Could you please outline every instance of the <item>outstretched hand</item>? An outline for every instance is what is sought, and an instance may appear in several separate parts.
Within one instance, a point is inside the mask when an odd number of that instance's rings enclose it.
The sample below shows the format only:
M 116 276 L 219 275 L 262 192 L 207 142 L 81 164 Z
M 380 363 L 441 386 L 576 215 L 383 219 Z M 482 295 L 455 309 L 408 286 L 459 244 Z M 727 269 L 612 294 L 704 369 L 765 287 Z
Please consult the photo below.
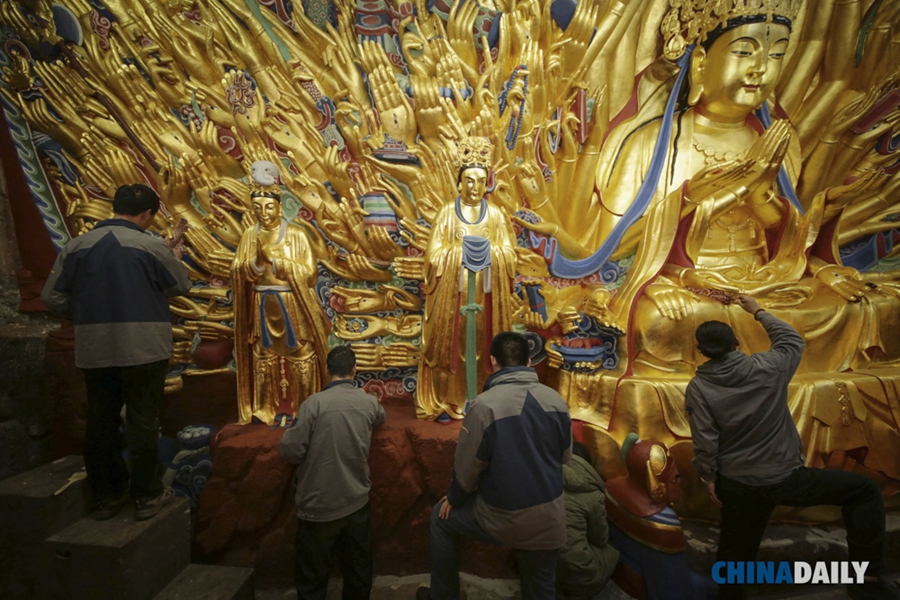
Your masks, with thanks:
M 750 314 L 754 314 L 761 309 L 760 305 L 755 299 L 750 296 L 742 294 L 738 296 L 737 301 L 740 307 Z

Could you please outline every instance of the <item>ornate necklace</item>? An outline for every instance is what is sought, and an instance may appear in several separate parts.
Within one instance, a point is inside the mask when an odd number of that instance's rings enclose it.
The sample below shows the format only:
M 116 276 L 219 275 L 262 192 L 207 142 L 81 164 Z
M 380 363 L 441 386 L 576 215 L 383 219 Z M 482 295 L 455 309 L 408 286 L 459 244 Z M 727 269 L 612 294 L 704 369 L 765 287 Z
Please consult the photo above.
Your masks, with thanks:
M 755 222 L 752 218 L 748 218 L 739 223 L 731 224 L 725 222 L 723 218 L 719 218 L 713 223 L 728 232 L 729 238 L 729 251 L 733 252 L 737 251 L 736 242 L 736 234 L 740 231 L 750 228 L 750 233 L 751 239 L 756 240 L 756 231 Z M 710 228 L 708 232 L 708 238 L 712 239 L 712 229 Z
M 746 150 L 741 152 L 727 151 L 720 151 L 701 143 L 695 137 L 692 141 L 692 147 L 704 157 L 704 162 L 706 166 L 713 166 L 738 159 L 742 159 L 746 154 Z
M 720 151 L 712 147 L 703 144 L 694 137 L 692 139 L 692 145 L 695 150 L 704 156 L 704 161 L 706 166 L 712 166 L 742 158 L 746 155 L 746 150 L 741 152 L 727 151 Z M 695 123 L 704 128 L 721 131 L 724 130 L 737 130 L 745 126 L 744 122 L 727 123 L 719 121 L 715 121 L 704 116 L 695 110 L 694 115 Z

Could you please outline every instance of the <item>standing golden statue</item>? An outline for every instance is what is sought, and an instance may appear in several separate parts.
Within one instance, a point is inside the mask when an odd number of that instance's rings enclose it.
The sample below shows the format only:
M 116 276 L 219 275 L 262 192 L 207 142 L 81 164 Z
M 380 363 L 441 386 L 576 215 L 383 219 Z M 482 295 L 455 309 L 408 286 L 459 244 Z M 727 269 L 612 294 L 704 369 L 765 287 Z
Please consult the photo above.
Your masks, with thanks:
M 330 327 L 321 310 L 313 289 L 317 279 L 317 260 L 304 230 L 283 218 L 279 190 L 276 185 L 277 167 L 266 160 L 253 163 L 255 185 L 251 193 L 252 213 L 257 225 L 248 227 L 241 237 L 231 268 L 231 275 L 235 317 L 235 355 L 237 371 L 240 423 L 248 423 L 254 418 L 270 425 L 281 414 L 295 415 L 300 403 L 321 388 L 326 377 L 327 335 Z
M 435 218 L 425 254 L 424 269 L 425 313 L 416 402 L 417 413 L 420 417 L 434 419 L 445 413 L 452 418 L 463 418 L 467 393 L 466 370 L 474 367 L 466 360 L 467 352 L 477 360 L 477 390 L 481 388 L 488 375 L 489 345 L 495 334 L 512 329 L 512 283 L 516 274 L 516 242 L 509 217 L 486 199 L 485 189 L 492 163 L 493 147 L 486 138 L 470 137 L 460 141 L 456 162 L 459 196 L 442 207 Z M 475 336 L 467 336 L 467 322 L 471 318 L 475 323 Z

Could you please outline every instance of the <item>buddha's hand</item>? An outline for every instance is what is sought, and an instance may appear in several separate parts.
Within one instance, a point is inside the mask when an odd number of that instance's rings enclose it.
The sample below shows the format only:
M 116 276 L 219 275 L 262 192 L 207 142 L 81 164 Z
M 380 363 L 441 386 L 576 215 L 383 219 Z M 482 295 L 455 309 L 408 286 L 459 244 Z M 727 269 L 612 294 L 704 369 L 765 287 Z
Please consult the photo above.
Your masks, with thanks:
M 399 257 L 393 261 L 393 266 L 395 271 L 399 277 L 410 280 L 424 280 L 424 261 L 422 257 Z
M 344 267 L 346 272 L 341 275 L 351 281 L 365 281 L 386 283 L 393 279 L 393 275 L 389 270 L 376 267 L 372 265 L 367 257 L 356 254 L 349 254 L 342 258 L 345 263 Z M 338 259 L 339 264 L 341 259 Z
M 395 342 L 384 348 L 381 353 L 383 361 L 385 367 L 390 367 L 399 368 L 415 366 L 419 361 L 421 352 L 419 347 L 410 342 Z
M 685 289 L 664 284 L 650 285 L 646 291 L 648 297 L 657 309 L 660 315 L 674 321 L 679 321 L 688 316 L 692 313 L 691 304 L 699 299 L 691 292 Z
M 745 183 L 750 199 L 756 198 L 759 204 L 766 200 L 760 197 L 766 195 L 776 180 L 789 147 L 792 133 L 790 123 L 786 120 L 776 120 L 764 134 L 757 139 L 747 152 L 746 161 L 752 161 Z
M 856 179 L 843 185 L 832 187 L 827 190 L 825 199 L 828 204 L 838 207 L 851 205 L 876 193 L 881 189 L 891 176 L 881 169 L 872 169 L 863 173 Z
M 515 179 L 518 183 L 523 196 L 528 200 L 529 207 L 536 212 L 548 201 L 543 173 L 534 161 L 531 162 L 524 162 L 517 171 Z
M 601 325 L 622 331 L 625 331 L 616 317 L 609 308 L 611 297 L 610 292 L 604 288 L 600 288 L 593 291 L 586 300 L 583 310 L 584 314 L 592 318 Z
M 382 370 L 384 366 L 382 359 L 382 353 L 384 348 L 381 344 L 363 343 L 351 345 L 355 355 L 358 368 L 363 371 L 369 371 Z
M 521 313 L 523 323 L 527 329 L 534 330 L 545 330 L 552 326 L 556 319 L 549 318 L 545 321 L 543 316 L 540 313 L 527 310 Z
M 577 330 L 582 322 L 584 315 L 576 309 L 572 307 L 565 307 L 558 312 L 557 319 L 563 334 L 568 334 Z
M 400 89 L 392 68 L 381 46 L 373 42 L 365 42 L 363 46 L 364 62 L 375 66 L 374 70 L 368 72 L 371 92 L 381 121 L 383 132 L 388 134 L 392 139 L 404 142 L 408 147 L 414 145 L 417 133 L 415 113 L 404 91 Z
M 404 250 L 395 243 L 385 227 L 376 225 L 367 229 L 368 240 L 376 257 L 382 260 L 389 261 L 402 255 Z
M 192 341 L 177 341 L 173 343 L 173 350 L 171 360 L 170 358 L 170 363 L 175 364 L 190 364 L 193 362 L 193 358 L 191 354 Z
M 272 260 L 271 250 L 267 246 L 265 242 L 261 236 L 256 238 L 256 264 L 259 266 L 270 264 Z
M 418 311 L 422 309 L 422 301 L 420 297 L 401 288 L 391 285 L 384 285 L 380 288 L 385 291 L 385 297 L 386 301 L 391 308 L 399 308 L 410 311 Z
M 343 298 L 344 307 L 348 313 L 364 313 L 377 312 L 383 310 L 388 310 L 394 308 L 388 306 L 386 302 L 383 294 L 377 291 L 363 288 L 348 288 L 340 286 L 336 286 L 331 289 L 333 294 Z
M 685 269 L 679 273 L 678 280 L 682 287 L 702 290 L 703 289 L 717 290 L 733 296 L 737 296 L 741 293 L 741 289 L 735 285 L 733 280 L 719 272 L 716 267 L 703 269 Z
M 512 220 L 520 225 L 524 228 L 549 237 L 554 237 L 559 230 L 559 225 L 548 221 L 543 221 L 536 223 L 532 223 L 515 216 L 513 216 Z
M 179 208 L 191 209 L 190 203 L 191 189 L 189 182 L 183 170 L 177 168 L 173 157 L 169 156 L 166 163 L 162 168 L 158 176 L 160 194 L 159 192 L 160 200 L 171 213 L 176 207 Z
M 715 198 L 717 194 L 726 193 L 732 193 L 738 195 L 746 191 L 745 185 L 754 164 L 752 160 L 740 160 L 712 166 L 695 173 L 688 182 L 686 193 L 686 199 L 689 203 L 698 204 L 706 200 Z
M 855 268 L 835 265 L 827 265 L 815 271 L 815 278 L 827 285 L 840 296 L 846 300 L 852 302 L 857 302 L 872 288 L 863 281 L 860 274 Z

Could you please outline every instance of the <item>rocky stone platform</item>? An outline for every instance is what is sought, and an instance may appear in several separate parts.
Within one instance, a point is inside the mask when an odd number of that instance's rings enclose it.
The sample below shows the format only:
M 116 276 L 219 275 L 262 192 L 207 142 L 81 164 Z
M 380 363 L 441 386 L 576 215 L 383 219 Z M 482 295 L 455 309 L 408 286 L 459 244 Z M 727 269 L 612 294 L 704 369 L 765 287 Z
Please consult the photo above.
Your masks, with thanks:
M 292 581 L 296 516 L 292 484 L 293 466 L 281 458 L 277 447 L 284 430 L 261 425 L 228 425 L 220 431 L 211 447 L 215 472 L 203 491 L 195 519 L 194 551 L 196 560 L 231 566 L 252 566 L 256 568 L 258 586 L 289 585 Z M 429 521 L 432 507 L 448 490 L 460 422 L 441 425 L 416 419 L 413 407 L 386 405 L 387 421 L 374 435 L 370 454 L 372 519 L 376 574 L 401 576 L 428 572 Z M 464 545 L 461 569 L 478 577 L 506 579 L 516 578 L 513 555 L 509 550 L 472 542 Z

